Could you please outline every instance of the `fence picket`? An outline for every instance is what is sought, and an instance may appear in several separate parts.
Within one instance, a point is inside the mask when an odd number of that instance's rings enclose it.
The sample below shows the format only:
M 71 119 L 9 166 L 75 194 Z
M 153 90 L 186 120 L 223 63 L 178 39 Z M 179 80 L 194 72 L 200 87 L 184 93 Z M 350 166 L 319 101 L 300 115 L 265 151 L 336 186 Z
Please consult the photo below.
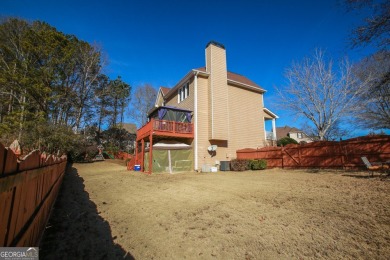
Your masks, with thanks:
M 5 157 L 6 151 L 4 146 L 2 146 L 4 145 L 0 143 L 0 176 L 2 175 L 4 171 L 5 161 Z
M 9 227 L 9 223 L 11 215 L 10 216 L 11 210 L 11 206 L 13 194 L 13 189 L 10 189 L 10 190 L 0 193 L 0 245 L 6 245 L 6 238 L 8 233 Z
M 7 148 L 5 150 L 6 154 L 5 152 L 4 169 L 3 174 L 8 174 L 16 172 L 18 167 L 17 158 L 17 157 L 11 149 Z
M 35 150 L 31 152 L 19 163 L 19 171 L 27 170 L 32 169 L 39 168 L 40 166 L 40 154 L 39 150 Z
M 59 158 L 50 155 L 42 154 L 37 150 L 33 151 L 25 157 L 19 161 L 17 157 L 12 150 L 5 148 L 0 142 L 0 246 L 38 246 L 39 240 L 44 230 L 49 214 L 59 190 L 66 167 L 66 155 Z

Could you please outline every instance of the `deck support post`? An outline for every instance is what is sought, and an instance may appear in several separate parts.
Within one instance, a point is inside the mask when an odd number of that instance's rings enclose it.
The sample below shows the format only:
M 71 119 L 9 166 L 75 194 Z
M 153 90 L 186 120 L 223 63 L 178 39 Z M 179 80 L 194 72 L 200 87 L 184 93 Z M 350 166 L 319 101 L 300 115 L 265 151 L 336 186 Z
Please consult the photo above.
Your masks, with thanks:
M 145 147 L 145 143 L 143 138 L 141 141 L 141 148 L 142 146 L 141 153 L 141 160 L 140 164 L 141 168 L 141 171 L 144 172 L 144 163 Z
M 152 155 L 153 157 L 152 149 L 153 151 L 153 132 L 151 132 L 149 138 L 150 143 L 149 144 L 149 174 L 153 173 L 152 172 L 153 160 Z
M 139 146 L 139 142 L 137 141 L 135 141 L 135 164 L 137 164 L 138 160 L 139 153 L 138 150 Z

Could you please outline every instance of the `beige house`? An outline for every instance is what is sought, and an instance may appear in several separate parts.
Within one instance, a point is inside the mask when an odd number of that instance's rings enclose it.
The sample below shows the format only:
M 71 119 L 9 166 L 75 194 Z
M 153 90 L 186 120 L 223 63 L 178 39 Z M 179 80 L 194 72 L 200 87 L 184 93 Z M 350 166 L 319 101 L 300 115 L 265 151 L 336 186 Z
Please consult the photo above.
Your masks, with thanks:
M 286 126 L 282 127 L 276 127 L 277 140 L 278 140 L 284 137 L 289 137 L 295 140 L 299 143 L 303 142 L 308 143 L 313 142 L 313 138 L 309 137 L 306 133 L 301 130 L 294 127 Z
M 151 111 L 149 117 L 153 122 L 151 127 L 143 126 L 137 134 L 138 152 L 142 153 L 147 149 L 143 143 L 148 142 L 150 147 L 160 140 L 169 138 L 178 140 L 191 146 L 192 152 L 192 169 L 201 170 L 204 165 L 216 166 L 222 161 L 229 161 L 236 157 L 236 150 L 246 148 L 254 148 L 266 146 L 267 142 L 267 134 L 265 130 L 265 120 L 273 120 L 273 139 L 276 139 L 276 128 L 275 123 L 276 115 L 264 107 L 263 95 L 266 91 L 245 76 L 227 71 L 226 52 L 224 45 L 214 42 L 209 42 L 206 47 L 205 53 L 207 66 L 191 70 L 172 89 L 160 88 L 155 102 L 156 108 Z M 162 109 L 175 111 L 182 113 L 182 123 L 176 122 L 175 126 L 167 127 L 168 121 L 157 117 L 163 114 L 157 111 Z M 184 129 L 184 132 L 180 133 L 179 128 Z M 148 158 L 152 164 L 152 157 Z M 171 135 L 167 134 L 171 130 Z

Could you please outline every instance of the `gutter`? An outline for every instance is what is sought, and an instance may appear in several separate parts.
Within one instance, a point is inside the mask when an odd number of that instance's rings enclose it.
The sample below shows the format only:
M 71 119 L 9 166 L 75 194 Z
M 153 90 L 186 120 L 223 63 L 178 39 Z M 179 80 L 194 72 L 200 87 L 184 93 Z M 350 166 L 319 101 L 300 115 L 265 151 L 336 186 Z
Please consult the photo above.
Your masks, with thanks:
M 263 106 L 263 111 L 267 113 L 269 115 L 276 119 L 279 119 L 279 116 L 278 116 L 274 113 L 268 109 L 264 107 Z
M 265 93 L 266 91 L 266 90 L 246 84 L 236 81 L 229 79 L 228 78 L 228 83 L 232 83 L 232 84 L 246 88 L 260 93 Z

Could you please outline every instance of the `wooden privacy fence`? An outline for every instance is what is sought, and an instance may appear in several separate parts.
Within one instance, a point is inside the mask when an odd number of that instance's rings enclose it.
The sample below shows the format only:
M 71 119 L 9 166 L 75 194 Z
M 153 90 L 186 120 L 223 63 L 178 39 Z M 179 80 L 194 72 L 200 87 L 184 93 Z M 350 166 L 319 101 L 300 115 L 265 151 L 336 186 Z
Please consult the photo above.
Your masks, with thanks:
M 357 168 L 365 167 L 360 157 L 366 156 L 370 162 L 382 162 L 390 160 L 390 136 L 387 135 L 383 136 L 370 136 L 355 138 L 343 141 L 336 142 L 330 141 L 321 141 L 298 145 L 291 144 L 284 147 L 266 147 L 258 149 L 247 149 L 237 150 L 237 159 L 266 159 L 268 167 L 295 168 Z
M 59 158 L 51 155 L 42 154 L 37 150 L 30 153 L 24 159 L 19 160 L 11 149 L 7 149 L 0 142 L 0 246 L 18 246 L 22 247 L 27 246 L 38 246 L 53 205 L 57 196 L 65 172 L 67 160 L 65 156 Z
M 132 159 L 133 155 L 126 152 L 120 151 L 116 153 L 115 156 L 116 159 L 126 160 L 127 159 Z

